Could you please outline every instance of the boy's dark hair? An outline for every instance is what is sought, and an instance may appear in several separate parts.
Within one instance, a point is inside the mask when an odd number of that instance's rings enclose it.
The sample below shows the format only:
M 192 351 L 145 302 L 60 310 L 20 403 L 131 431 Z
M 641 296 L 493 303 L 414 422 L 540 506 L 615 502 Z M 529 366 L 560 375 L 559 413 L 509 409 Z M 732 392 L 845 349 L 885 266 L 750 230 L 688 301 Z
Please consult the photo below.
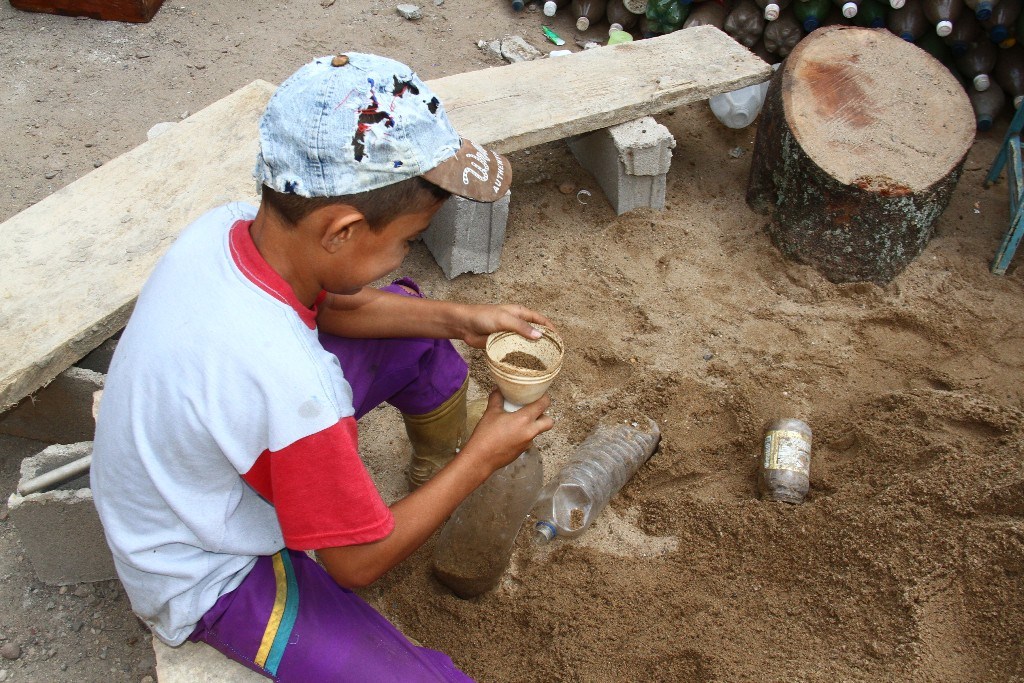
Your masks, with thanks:
M 450 197 L 451 193 L 417 176 L 376 189 L 356 194 L 334 197 L 308 198 L 293 194 L 277 192 L 264 184 L 262 191 L 263 201 L 288 222 L 294 226 L 318 208 L 337 204 L 345 204 L 353 207 L 362 213 L 373 232 L 378 232 L 391 221 L 403 214 L 424 210 L 435 203 L 444 201 Z

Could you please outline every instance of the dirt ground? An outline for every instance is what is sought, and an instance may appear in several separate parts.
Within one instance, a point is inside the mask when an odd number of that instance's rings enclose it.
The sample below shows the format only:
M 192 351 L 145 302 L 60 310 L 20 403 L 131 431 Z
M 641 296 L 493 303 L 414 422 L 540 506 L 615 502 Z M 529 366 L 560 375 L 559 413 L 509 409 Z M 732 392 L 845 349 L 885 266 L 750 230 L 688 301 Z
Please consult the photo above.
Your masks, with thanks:
M 505 251 L 499 272 L 447 281 L 420 244 L 404 268 L 434 296 L 481 302 L 520 302 L 545 312 L 557 323 L 569 349 L 564 367 L 551 391 L 556 428 L 539 440 L 548 477 L 599 420 L 653 416 L 663 428 L 662 447 L 584 537 L 537 549 L 521 538 L 508 573 L 498 590 L 473 600 L 456 599 L 429 575 L 431 543 L 364 594 L 409 635 L 444 652 L 481 681 L 1024 681 L 1024 392 L 1024 288 L 1019 273 L 997 279 L 986 269 L 1008 220 L 1005 184 L 987 191 L 980 186 L 1006 121 L 976 142 L 955 195 L 924 254 L 889 286 L 831 284 L 809 268 L 782 259 L 743 200 L 754 130 L 729 131 L 700 103 L 659 117 L 677 139 L 664 210 L 615 215 L 590 177 L 559 142 L 518 153 Z M 179 119 L 257 78 L 277 83 L 312 56 L 352 49 L 402 58 L 428 79 L 499 64 L 476 47 L 477 40 L 519 33 L 544 51 L 539 11 L 513 14 L 504 1 L 424 0 L 422 21 L 408 22 L 379 0 L 248 2 L 240 0 L 169 0 L 150 24 L 136 26 L 22 13 L 0 3 L 0 169 L 0 221 L 143 142 L 151 125 Z M 4 510 L 0 513 L 0 644 L 18 644 L 20 658 L 0 661 L 0 681 L 142 681 L 155 675 L 150 643 L 117 582 L 60 589 L 36 582 Z M 800 417 L 814 429 L 811 494 L 801 507 L 759 502 L 754 478 L 763 424 L 782 415 Z M 400 495 L 406 442 L 395 414 L 375 410 L 362 425 L 365 457 L 387 498 Z M 22 441 L 6 447 L 0 470 L 3 497 L 14 489 L 18 460 L 39 445 Z M 478 394 L 490 387 L 478 352 L 467 350 Z M 586 204 L 557 188 L 564 183 L 593 192 Z M 558 99 L 586 86 L 567 75 Z M 558 17 L 555 30 L 573 37 L 567 17 Z

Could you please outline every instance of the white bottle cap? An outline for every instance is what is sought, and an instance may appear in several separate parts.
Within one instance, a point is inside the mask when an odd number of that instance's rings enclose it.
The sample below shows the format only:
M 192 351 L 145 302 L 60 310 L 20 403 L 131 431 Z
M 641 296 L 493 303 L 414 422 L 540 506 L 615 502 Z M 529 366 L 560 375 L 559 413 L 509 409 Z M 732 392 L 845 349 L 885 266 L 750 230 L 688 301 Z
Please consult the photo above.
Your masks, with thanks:
M 937 23 L 936 27 L 936 31 L 937 35 L 941 37 L 945 37 L 951 34 L 953 27 L 952 21 L 944 20 Z
M 552 0 L 547 0 L 543 6 L 543 13 L 545 16 L 552 17 L 556 14 L 557 8 L 557 4 Z
M 623 29 L 622 25 L 618 23 L 611 23 L 609 29 L 609 36 L 616 31 L 622 31 Z
M 978 92 L 983 92 L 990 88 L 990 77 L 986 74 L 980 74 L 975 76 L 973 80 L 973 84 L 975 88 Z
M 905 4 L 905 0 L 889 0 L 890 7 L 894 9 L 898 9 L 902 8 Z
M 590 24 L 589 20 L 585 15 L 578 18 L 576 24 L 577 30 L 582 31 L 588 31 Z
M 1024 95 L 1019 95 L 1021 96 L 1016 96 L 1013 100 L 1013 102 L 1015 109 L 1019 109 L 1021 105 L 1024 100 Z
M 766 21 L 773 21 L 777 20 L 780 14 L 780 6 L 774 2 L 766 5 L 764 9 L 764 17 Z
M 842 7 L 842 12 L 843 16 L 849 19 L 855 17 L 858 11 L 858 7 L 856 3 L 852 2 L 846 2 Z

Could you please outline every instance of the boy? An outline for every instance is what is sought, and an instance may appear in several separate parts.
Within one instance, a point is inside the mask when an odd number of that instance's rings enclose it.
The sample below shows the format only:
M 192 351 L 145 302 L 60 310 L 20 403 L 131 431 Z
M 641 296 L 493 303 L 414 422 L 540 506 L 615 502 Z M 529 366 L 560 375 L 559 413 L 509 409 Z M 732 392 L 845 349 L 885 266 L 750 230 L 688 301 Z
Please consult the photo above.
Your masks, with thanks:
M 472 436 L 464 443 L 467 367 L 448 339 L 482 348 L 487 334 L 504 329 L 539 338 L 530 323 L 550 324 L 544 316 L 519 306 L 472 306 L 425 300 L 407 279 L 377 291 L 366 286 L 400 266 L 409 246 L 451 192 L 478 201 L 495 201 L 506 193 L 512 175 L 505 159 L 459 138 L 430 89 L 404 64 L 376 56 L 353 53 L 315 60 L 298 71 L 274 93 L 260 122 L 260 152 L 254 173 L 264 190 L 259 210 L 238 203 L 210 211 L 186 229 L 158 265 L 143 290 L 110 368 L 98 421 L 91 477 L 94 495 L 117 568 L 136 613 L 169 645 L 203 640 L 245 665 L 279 681 L 377 681 L 468 680 L 444 654 L 415 646 L 349 589 L 368 585 L 423 544 L 465 497 L 551 425 L 546 397 L 515 413 L 505 414 L 496 391 Z M 386 507 L 358 456 L 355 420 L 385 400 L 402 410 L 415 454 L 409 473 L 412 494 Z M 323 567 L 306 557 L 315 549 Z

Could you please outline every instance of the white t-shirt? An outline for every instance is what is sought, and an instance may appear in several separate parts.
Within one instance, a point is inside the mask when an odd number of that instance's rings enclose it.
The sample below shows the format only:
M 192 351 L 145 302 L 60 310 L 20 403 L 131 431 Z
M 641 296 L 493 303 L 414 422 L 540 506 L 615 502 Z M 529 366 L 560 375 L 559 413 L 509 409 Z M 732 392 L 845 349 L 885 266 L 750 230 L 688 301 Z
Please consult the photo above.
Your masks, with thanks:
M 256 208 L 233 203 L 211 211 L 187 228 L 159 263 L 142 292 L 113 358 L 99 412 L 91 474 L 93 493 L 119 575 L 136 613 L 168 644 L 179 645 L 218 598 L 239 585 L 260 555 L 271 555 L 286 546 L 302 550 L 375 541 L 392 532 L 394 522 L 359 457 L 351 391 L 336 358 L 321 347 L 315 325 L 316 308 L 304 308 L 285 281 L 262 259 L 248 232 Z

